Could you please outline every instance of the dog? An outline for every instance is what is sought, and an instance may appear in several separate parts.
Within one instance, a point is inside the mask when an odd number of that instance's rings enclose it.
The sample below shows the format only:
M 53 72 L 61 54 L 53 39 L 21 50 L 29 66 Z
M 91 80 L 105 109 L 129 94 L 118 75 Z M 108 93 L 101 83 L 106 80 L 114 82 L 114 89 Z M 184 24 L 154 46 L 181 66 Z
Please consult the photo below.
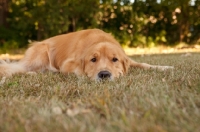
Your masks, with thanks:
M 7 63 L 5 61 L 1 61 L 0 68 L 0 76 L 10 76 L 17 73 L 21 73 L 42 71 L 49 70 L 55 72 L 60 72 L 65 74 L 70 73 L 74 73 L 79 76 L 83 75 L 95 80 L 109 79 L 112 80 L 121 76 L 125 75 L 128 71 L 130 67 L 136 67 L 144 69 L 153 69 L 164 70 L 174 68 L 170 66 L 166 66 L 152 65 L 145 63 L 139 63 L 131 59 L 126 55 L 124 51 L 120 45 L 113 36 L 99 29 L 89 29 L 70 33 L 56 36 L 42 41 L 33 43 L 27 50 L 25 53 L 24 58 L 17 62 Z

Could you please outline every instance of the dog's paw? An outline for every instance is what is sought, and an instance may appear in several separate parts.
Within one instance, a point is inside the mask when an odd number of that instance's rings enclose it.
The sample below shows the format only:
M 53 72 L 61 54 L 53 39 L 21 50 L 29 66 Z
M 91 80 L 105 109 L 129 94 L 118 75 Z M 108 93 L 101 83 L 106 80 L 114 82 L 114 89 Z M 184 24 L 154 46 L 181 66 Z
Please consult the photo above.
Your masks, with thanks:
M 164 71 L 172 69 L 174 69 L 174 67 L 172 66 L 157 66 L 156 68 L 159 70 Z
M 2 79 L 0 81 L 0 85 L 4 84 L 6 80 L 6 77 L 2 77 Z
M 37 75 L 37 72 L 31 71 L 25 73 L 28 75 Z
M 6 64 L 8 63 L 4 60 L 0 59 L 0 64 Z

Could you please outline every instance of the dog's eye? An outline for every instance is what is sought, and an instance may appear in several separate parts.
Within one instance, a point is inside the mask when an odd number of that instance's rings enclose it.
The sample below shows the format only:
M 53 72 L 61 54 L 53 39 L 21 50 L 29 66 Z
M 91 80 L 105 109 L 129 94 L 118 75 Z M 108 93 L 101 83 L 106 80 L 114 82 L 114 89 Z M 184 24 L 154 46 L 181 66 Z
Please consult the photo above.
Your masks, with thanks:
M 117 58 L 113 58 L 112 61 L 115 62 L 119 60 Z
M 96 62 L 96 58 L 92 58 L 91 60 L 92 62 Z

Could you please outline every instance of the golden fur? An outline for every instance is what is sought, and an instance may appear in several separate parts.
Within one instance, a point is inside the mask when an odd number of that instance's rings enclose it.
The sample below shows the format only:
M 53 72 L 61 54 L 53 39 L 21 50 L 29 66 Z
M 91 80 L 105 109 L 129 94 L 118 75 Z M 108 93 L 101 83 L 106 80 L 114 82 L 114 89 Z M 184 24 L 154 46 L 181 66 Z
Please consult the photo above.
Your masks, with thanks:
M 77 75 L 85 75 L 92 79 L 99 80 L 99 79 L 108 78 L 113 79 L 117 77 L 121 76 L 127 73 L 130 67 L 137 67 L 145 69 L 149 69 L 151 68 L 164 70 L 173 67 L 167 66 L 159 66 L 151 65 L 144 63 L 138 63 L 128 58 L 118 42 L 109 34 L 102 31 L 98 29 L 87 29 L 89 30 L 84 30 L 62 35 L 60 35 L 47 39 L 43 41 L 34 43 L 26 52 L 24 58 L 18 62 L 14 63 L 7 63 L 2 61 L 0 65 L 0 76 L 9 76 L 16 73 L 21 73 L 33 71 L 40 71 L 49 70 L 54 72 L 69 73 L 74 73 Z

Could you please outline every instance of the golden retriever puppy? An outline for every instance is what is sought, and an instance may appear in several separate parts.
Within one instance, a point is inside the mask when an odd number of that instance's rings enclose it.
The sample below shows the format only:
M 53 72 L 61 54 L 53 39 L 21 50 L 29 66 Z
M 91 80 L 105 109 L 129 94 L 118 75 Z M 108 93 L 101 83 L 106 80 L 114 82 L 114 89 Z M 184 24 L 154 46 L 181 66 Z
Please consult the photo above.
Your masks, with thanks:
M 87 29 L 89 30 L 84 30 L 62 35 L 60 35 L 47 39 L 43 41 L 34 43 L 26 52 L 24 58 L 18 62 L 14 63 L 7 63 L 2 61 L 0 65 L 0 76 L 10 76 L 16 73 L 22 73 L 36 71 L 40 71 L 49 70 L 54 72 L 69 73 L 74 73 L 79 76 L 82 75 L 88 76 L 90 78 L 95 80 L 99 80 L 107 78 L 112 80 L 127 73 L 130 67 L 137 67 L 145 69 L 151 69 L 149 68 L 164 70 L 170 68 L 174 68 L 169 66 L 160 66 L 152 65 L 144 63 L 138 63 L 130 59 L 125 53 L 118 42 L 109 34 L 101 30 L 97 29 Z

